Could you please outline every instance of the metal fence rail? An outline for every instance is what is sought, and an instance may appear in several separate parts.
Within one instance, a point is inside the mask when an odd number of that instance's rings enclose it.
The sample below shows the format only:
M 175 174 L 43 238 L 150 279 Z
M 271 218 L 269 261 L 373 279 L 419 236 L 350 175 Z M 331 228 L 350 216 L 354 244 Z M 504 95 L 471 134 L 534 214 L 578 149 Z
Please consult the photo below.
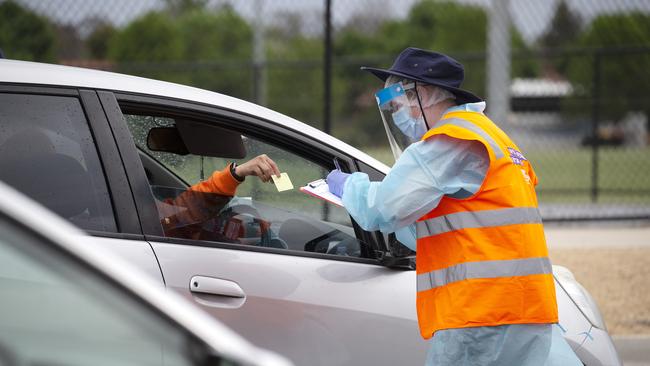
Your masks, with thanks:
M 650 219 L 650 134 L 650 3 L 646 1 L 601 0 L 588 2 L 573 0 L 518 1 L 500 0 L 417 1 L 359 0 L 353 2 L 330 0 L 155 0 L 139 1 L 115 0 L 0 0 L 0 47 L 8 58 L 28 59 L 97 68 L 189 84 L 257 102 L 327 131 L 391 163 L 372 93 L 380 86 L 377 80 L 359 70 L 359 66 L 389 66 L 397 53 L 409 45 L 450 53 L 466 66 L 465 87 L 488 99 L 488 114 L 518 143 L 534 166 L 540 179 L 538 190 L 544 220 L 625 219 Z M 489 26 L 494 19 L 511 24 L 496 42 Z M 498 55 L 510 55 L 498 65 L 493 64 Z M 497 14 L 492 9 L 497 5 L 506 11 Z

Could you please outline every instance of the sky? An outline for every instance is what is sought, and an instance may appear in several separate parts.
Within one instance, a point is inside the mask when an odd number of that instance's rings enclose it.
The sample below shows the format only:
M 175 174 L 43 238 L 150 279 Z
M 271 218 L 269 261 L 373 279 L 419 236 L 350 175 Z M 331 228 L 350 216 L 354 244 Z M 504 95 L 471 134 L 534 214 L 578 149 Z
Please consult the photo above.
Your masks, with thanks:
M 164 0 L 16 0 L 62 24 L 83 25 L 84 20 L 94 17 L 106 19 L 117 26 L 123 26 L 132 20 L 151 10 L 163 8 Z M 240 13 L 248 19 L 255 19 L 256 15 L 263 14 L 261 22 L 272 22 L 274 12 L 297 12 L 303 15 L 303 21 L 318 32 L 322 27 L 322 20 L 325 0 L 210 0 L 208 5 L 213 6 L 228 2 Z M 406 16 L 411 6 L 420 0 L 331 0 L 333 21 L 335 27 L 343 25 L 352 17 L 359 14 L 402 18 Z M 558 0 L 510 0 L 510 12 L 513 23 L 528 42 L 532 41 L 545 31 L 557 5 Z M 600 14 L 605 13 L 639 10 L 650 14 L 650 0 L 565 0 L 570 8 L 581 16 L 583 20 L 588 21 Z M 494 0 L 458 0 L 458 2 L 486 7 Z M 259 12 L 260 7 L 264 10 Z

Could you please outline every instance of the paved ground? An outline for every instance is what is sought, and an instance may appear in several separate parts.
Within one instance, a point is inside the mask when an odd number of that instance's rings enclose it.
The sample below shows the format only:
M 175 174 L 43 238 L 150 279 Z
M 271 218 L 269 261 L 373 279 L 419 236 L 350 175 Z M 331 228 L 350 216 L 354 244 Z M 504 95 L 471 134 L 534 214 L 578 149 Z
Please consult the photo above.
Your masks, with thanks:
M 614 339 L 615 346 L 619 354 L 623 360 L 625 366 L 650 366 L 650 337 L 646 336 L 615 336 Z
M 633 227 L 622 227 L 618 225 L 589 223 L 566 226 L 546 225 L 546 235 L 552 263 L 565 266 L 573 272 L 576 278 L 593 296 L 600 308 L 610 333 L 614 338 L 616 346 L 623 361 L 626 366 L 650 366 L 650 225 L 637 225 Z

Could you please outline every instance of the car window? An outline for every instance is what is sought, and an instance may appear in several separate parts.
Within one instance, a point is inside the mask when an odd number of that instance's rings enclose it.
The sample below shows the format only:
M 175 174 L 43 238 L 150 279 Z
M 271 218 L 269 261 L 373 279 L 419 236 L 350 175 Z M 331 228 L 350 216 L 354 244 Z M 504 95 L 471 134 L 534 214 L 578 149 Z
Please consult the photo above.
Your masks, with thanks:
M 208 346 L 180 327 L 91 269 L 51 246 L 42 238 L 0 215 L 0 292 L 2 296 L 0 303 L 0 365 L 203 365 L 196 351 L 203 350 L 203 354 L 208 354 Z
M 0 179 L 82 228 L 88 230 L 116 232 L 116 226 L 106 182 L 95 145 L 79 99 L 71 97 L 0 93 Z
M 158 127 L 175 127 L 177 121 L 171 118 L 135 115 L 125 115 L 126 120 L 138 148 L 156 201 L 159 214 L 166 236 L 260 246 L 298 251 L 366 258 L 370 257 L 368 246 L 356 238 L 350 217 L 343 208 L 312 197 L 300 191 L 299 187 L 326 176 L 327 169 L 299 155 L 249 136 L 237 134 L 237 138 L 241 138 L 247 155 L 239 160 L 190 154 L 184 155 L 169 152 L 153 151 L 147 145 L 147 136 L 150 129 Z M 277 163 L 281 172 L 286 172 L 295 188 L 280 193 L 273 183 L 264 183 L 255 177 L 249 177 L 238 187 L 234 198 L 217 191 L 199 192 L 186 188 L 208 179 L 214 172 L 221 171 L 232 162 L 241 164 L 261 154 L 266 154 Z

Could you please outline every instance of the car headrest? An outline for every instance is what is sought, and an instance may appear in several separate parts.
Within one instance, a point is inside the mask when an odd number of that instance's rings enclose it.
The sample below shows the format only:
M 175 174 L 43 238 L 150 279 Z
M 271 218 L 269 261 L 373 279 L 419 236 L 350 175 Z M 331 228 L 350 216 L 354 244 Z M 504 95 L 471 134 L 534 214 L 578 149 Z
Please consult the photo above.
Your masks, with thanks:
M 80 214 L 93 205 L 92 187 L 89 174 L 80 162 L 71 156 L 56 152 L 53 144 L 43 131 L 35 129 L 28 129 L 15 134 L 0 145 L 0 179 L 63 217 L 69 218 Z

